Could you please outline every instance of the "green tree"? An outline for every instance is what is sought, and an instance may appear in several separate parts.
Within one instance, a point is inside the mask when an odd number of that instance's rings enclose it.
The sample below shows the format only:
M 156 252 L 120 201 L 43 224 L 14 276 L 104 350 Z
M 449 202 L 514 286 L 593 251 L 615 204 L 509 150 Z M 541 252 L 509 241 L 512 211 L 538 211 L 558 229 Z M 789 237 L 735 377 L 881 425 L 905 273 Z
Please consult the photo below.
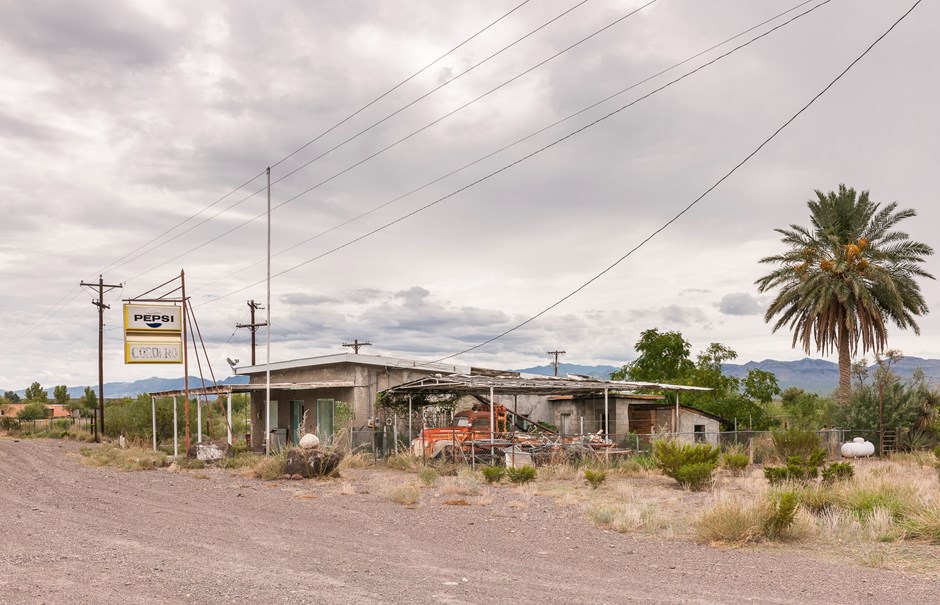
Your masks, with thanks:
M 859 430 L 877 431 L 879 427 L 879 407 L 882 408 L 884 427 L 888 429 L 905 428 L 916 426 L 923 409 L 929 400 L 934 396 L 923 373 L 916 373 L 908 380 L 903 380 L 893 371 L 893 365 L 902 358 L 899 352 L 892 350 L 884 357 L 876 356 L 876 363 L 871 382 L 862 377 L 857 381 L 848 406 L 839 406 L 835 414 L 835 423 L 843 427 Z
M 682 336 L 680 332 L 673 331 L 661 333 L 655 327 L 644 331 L 634 347 L 640 357 L 610 375 L 613 380 L 630 380 L 682 384 L 686 382 L 694 369 L 694 364 L 690 358 L 690 345 Z
M 34 420 L 48 417 L 49 413 L 49 409 L 42 401 L 33 401 L 26 404 L 18 413 L 17 417 L 22 420 Z
M 727 362 L 737 358 L 737 353 L 732 349 L 720 343 L 711 343 L 704 351 L 698 354 L 693 374 L 693 383 L 697 386 L 712 388 L 711 397 L 717 399 L 738 392 L 741 381 L 736 377 L 724 374 L 723 365 Z
M 48 401 L 48 395 L 39 382 L 33 382 L 31 386 L 26 389 L 25 394 L 25 400 L 28 402 L 40 402 L 44 403 Z
M 906 233 L 893 229 L 899 222 L 917 215 L 913 209 L 898 209 L 895 201 L 884 207 L 871 201 L 867 190 L 860 193 L 841 184 L 836 192 L 815 191 L 816 199 L 808 201 L 811 223 L 809 228 L 793 224 L 787 229 L 776 229 L 787 248 L 785 252 L 763 258 L 760 262 L 779 266 L 756 282 L 760 292 L 779 290 L 764 316 L 767 323 L 777 316 L 773 332 L 785 326 L 793 332 L 793 347 L 799 342 L 808 354 L 813 346 L 824 355 L 835 349 L 839 357 L 840 381 L 838 396 L 839 404 L 847 405 L 851 391 L 851 361 L 861 341 L 863 353 L 884 351 L 887 343 L 887 326 L 889 322 L 902 329 L 909 328 L 920 334 L 915 318 L 929 311 L 915 278 L 934 278 L 920 266 L 934 250 L 926 244 L 910 240 Z
M 789 418 L 791 427 L 800 430 L 816 430 L 820 428 L 825 410 L 825 405 L 818 395 L 814 393 L 807 393 L 803 389 L 795 387 L 789 387 L 781 393 L 781 406 Z
M 94 416 L 98 406 L 98 400 L 96 392 L 90 387 L 85 386 L 83 396 L 79 399 L 81 411 L 82 409 L 82 414 L 89 417 Z
M 20 396 L 16 392 L 12 391 L 6 391 L 3 396 L 6 399 L 11 403 L 18 403 L 20 400 Z
M 749 369 L 744 381 L 743 386 L 745 396 L 764 404 L 770 403 L 774 397 L 782 393 L 776 377 L 772 372 L 756 369 Z
M 68 387 L 65 385 L 59 385 L 54 387 L 53 394 L 53 403 L 61 405 L 68 405 L 70 401 L 70 397 L 68 393 Z

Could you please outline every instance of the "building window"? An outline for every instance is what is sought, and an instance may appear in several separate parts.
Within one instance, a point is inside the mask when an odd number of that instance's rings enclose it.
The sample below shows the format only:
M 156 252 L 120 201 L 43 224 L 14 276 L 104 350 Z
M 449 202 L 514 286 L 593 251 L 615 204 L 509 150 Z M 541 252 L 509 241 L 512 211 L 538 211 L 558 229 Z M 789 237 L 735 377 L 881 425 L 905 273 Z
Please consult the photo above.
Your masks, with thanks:
M 705 425 L 695 424 L 694 427 L 694 438 L 695 442 L 705 442 L 706 438 L 705 429 L 706 429 Z

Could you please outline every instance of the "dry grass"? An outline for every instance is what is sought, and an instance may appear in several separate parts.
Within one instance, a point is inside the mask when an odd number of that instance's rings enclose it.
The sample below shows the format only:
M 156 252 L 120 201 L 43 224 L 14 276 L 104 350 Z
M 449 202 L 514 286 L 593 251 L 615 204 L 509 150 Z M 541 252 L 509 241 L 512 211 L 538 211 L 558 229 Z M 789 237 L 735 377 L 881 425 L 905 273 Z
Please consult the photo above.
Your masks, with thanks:
M 125 471 L 136 471 L 151 470 L 162 468 L 166 463 L 166 455 L 162 452 L 156 452 L 146 449 L 134 447 L 123 449 L 113 446 L 103 446 L 99 447 L 84 447 L 80 449 L 83 463 L 92 466 L 109 466 Z
M 282 478 L 285 473 L 286 457 L 286 449 L 281 452 L 273 455 L 263 456 L 256 460 L 255 464 L 250 467 L 252 475 L 256 478 L 269 481 Z
M 418 485 L 411 483 L 410 484 L 390 486 L 386 492 L 386 496 L 390 501 L 407 506 L 412 506 L 417 504 L 420 500 L 420 489 Z
M 360 452 L 355 454 L 344 456 L 340 462 L 339 467 L 341 469 L 360 469 L 370 467 L 375 464 L 375 459 L 373 454 L 368 452 Z

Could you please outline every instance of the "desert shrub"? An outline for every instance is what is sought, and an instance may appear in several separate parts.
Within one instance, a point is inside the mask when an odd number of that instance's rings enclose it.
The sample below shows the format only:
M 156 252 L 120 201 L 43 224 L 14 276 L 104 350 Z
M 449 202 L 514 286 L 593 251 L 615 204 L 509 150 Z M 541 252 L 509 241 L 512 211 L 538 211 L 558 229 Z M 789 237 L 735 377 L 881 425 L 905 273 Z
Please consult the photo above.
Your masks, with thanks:
M 820 438 L 818 434 L 812 431 L 793 428 L 782 431 L 773 431 L 772 436 L 772 440 L 775 448 L 779 456 L 784 460 L 788 460 L 792 457 L 799 457 L 808 459 L 814 455 L 820 448 Z
M 597 489 L 600 485 L 604 483 L 606 479 L 606 471 L 598 469 L 584 468 L 584 477 L 587 482 L 593 489 Z
M 354 454 L 344 456 L 340 463 L 340 469 L 354 469 L 365 468 L 371 466 L 375 463 L 375 457 L 373 453 L 364 451 L 361 451 Z
M 702 462 L 682 465 L 676 472 L 674 477 L 683 488 L 695 491 L 699 491 L 711 483 L 713 473 L 716 467 L 716 463 Z
M 933 453 L 935 457 L 937 460 L 938 464 L 940 464 L 940 446 L 934 448 Z
M 485 466 L 481 468 L 485 481 L 490 484 L 495 484 L 500 482 L 506 473 L 506 469 L 501 466 Z
M 749 464 L 749 458 L 747 454 L 739 452 L 726 452 L 721 455 L 721 466 L 726 469 L 737 475 L 742 474 Z
M 764 471 L 765 477 L 771 485 L 778 485 L 785 482 L 807 483 L 819 477 L 819 468 L 824 463 L 826 452 L 818 448 L 809 457 L 793 455 L 787 458 L 786 465 L 781 467 L 771 466 L 765 467 Z
M 913 452 L 917 451 L 928 450 L 936 445 L 937 441 L 932 431 L 926 430 L 914 430 L 901 435 L 899 440 L 898 447 L 901 451 Z
M 8 416 L 0 417 L 0 427 L 4 430 L 11 431 L 20 430 L 20 421 L 14 417 Z
M 686 465 L 701 463 L 709 463 L 717 465 L 720 451 L 708 444 L 691 444 L 672 439 L 659 439 L 653 443 L 653 456 L 657 465 L 666 475 L 674 478 L 679 468 Z
M 822 469 L 822 478 L 825 483 L 832 483 L 847 480 L 854 477 L 854 467 L 848 462 L 842 463 L 833 463 L 826 466 Z
M 418 486 L 414 484 L 408 484 L 395 486 L 388 490 L 387 497 L 393 502 L 408 506 L 418 503 L 420 496 L 420 491 Z
M 800 503 L 800 497 L 793 491 L 784 491 L 773 496 L 765 518 L 763 520 L 763 532 L 764 536 L 771 540 L 776 540 L 787 530 L 792 526 L 796 516 L 797 509 Z
M 684 488 L 696 490 L 711 481 L 712 474 L 717 466 L 720 450 L 708 444 L 690 444 L 671 439 L 659 439 L 653 443 L 653 454 L 657 464 L 664 474 L 674 479 Z
M 418 472 L 418 476 L 424 485 L 430 487 L 434 485 L 440 475 L 434 467 L 430 466 L 426 466 Z
M 513 467 L 507 467 L 506 472 L 508 480 L 514 484 L 521 485 L 535 480 L 537 473 L 535 467 L 526 465 L 517 468 Z

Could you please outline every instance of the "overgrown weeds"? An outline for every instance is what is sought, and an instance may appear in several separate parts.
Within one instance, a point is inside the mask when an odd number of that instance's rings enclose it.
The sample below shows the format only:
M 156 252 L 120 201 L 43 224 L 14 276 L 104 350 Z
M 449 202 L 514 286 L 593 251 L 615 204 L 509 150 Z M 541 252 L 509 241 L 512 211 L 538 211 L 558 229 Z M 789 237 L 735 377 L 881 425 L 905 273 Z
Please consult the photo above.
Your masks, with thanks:
M 717 467 L 720 450 L 706 443 L 690 444 L 674 439 L 659 439 L 653 442 L 653 455 L 657 465 L 665 475 L 674 479 L 685 489 L 700 490 L 711 482 L 713 472 Z
M 285 473 L 287 457 L 287 450 L 286 448 L 277 453 L 260 457 L 251 468 L 254 476 L 259 479 L 268 481 L 282 478 Z
M 386 493 L 389 500 L 396 503 L 408 506 L 412 506 L 418 503 L 420 499 L 420 489 L 418 485 L 414 484 L 406 484 L 404 485 L 398 485 L 390 487 Z
M 107 466 L 117 468 L 124 471 L 138 471 L 158 469 L 166 465 L 166 457 L 165 453 L 135 447 L 124 449 L 112 446 L 103 446 L 99 447 L 84 447 L 80 449 L 83 463 L 92 466 Z

